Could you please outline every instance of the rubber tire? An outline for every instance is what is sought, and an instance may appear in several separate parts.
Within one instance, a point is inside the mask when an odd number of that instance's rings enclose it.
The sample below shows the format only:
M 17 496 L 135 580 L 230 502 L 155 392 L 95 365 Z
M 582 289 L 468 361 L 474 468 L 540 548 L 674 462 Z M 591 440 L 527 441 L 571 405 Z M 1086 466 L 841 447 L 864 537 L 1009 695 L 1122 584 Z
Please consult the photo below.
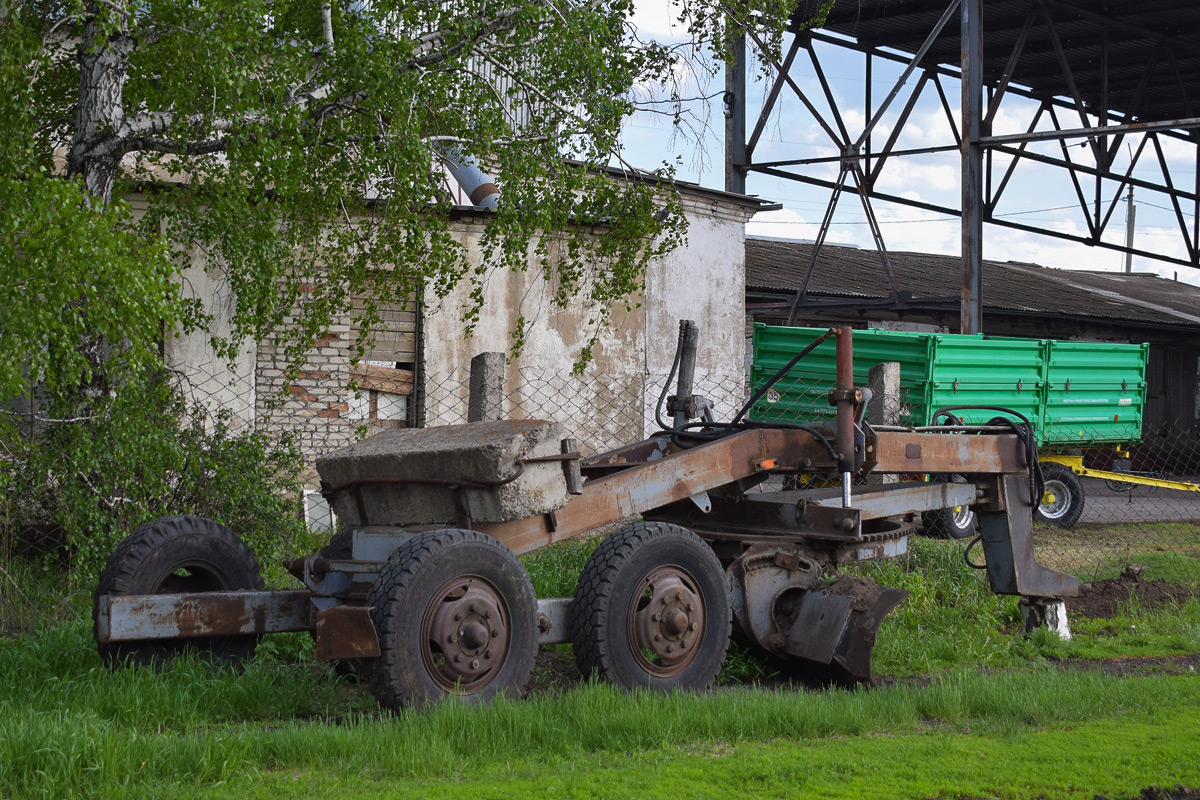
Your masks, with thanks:
M 391 710 L 426 706 L 446 698 L 469 704 L 481 704 L 500 696 L 518 698 L 523 695 L 533 670 L 538 644 L 538 609 L 534 590 L 527 572 L 514 554 L 498 540 L 473 530 L 443 529 L 423 533 L 404 542 L 388 559 L 368 593 L 367 602 L 379 640 L 381 656 L 360 661 L 360 670 L 380 705 Z M 422 660 L 420 639 L 423 616 L 435 592 L 449 580 L 460 575 L 479 575 L 497 588 L 508 607 L 510 636 L 508 655 L 495 678 L 474 694 L 448 693 L 433 681 Z
M 569 625 L 576 663 L 585 677 L 597 676 L 621 688 L 647 688 L 658 691 L 709 689 L 724 663 L 731 631 L 732 613 L 724 572 L 711 547 L 689 530 L 669 523 L 639 522 L 622 528 L 603 541 L 588 560 L 578 580 Z M 694 580 L 704 603 L 705 619 L 699 654 L 677 676 L 665 677 L 652 675 L 639 665 L 632 652 L 627 625 L 633 593 L 649 573 L 663 564 L 684 568 Z
M 1075 525 L 1081 517 L 1085 503 L 1085 494 L 1080 479 L 1069 468 L 1057 463 L 1050 462 L 1041 465 L 1042 474 L 1045 487 L 1047 491 L 1066 490 L 1069 499 L 1066 508 L 1055 516 L 1047 516 L 1040 501 L 1035 508 L 1035 522 L 1065 528 L 1069 528 Z
M 353 528 L 343 528 L 332 535 L 328 543 L 317 553 L 318 557 L 336 560 L 348 560 L 352 558 L 353 535 Z
M 99 598 L 106 595 L 132 595 L 243 590 L 261 590 L 265 587 L 257 563 L 244 543 L 227 527 L 208 519 L 195 516 L 168 516 L 142 525 L 120 543 L 109 558 L 94 594 L 93 623 L 97 626 Z M 260 638 L 258 634 L 188 639 L 162 639 L 98 644 L 99 653 L 107 665 L 116 665 L 127 662 L 149 665 L 162 665 L 185 652 L 193 652 L 233 665 L 251 657 Z M 190 570 L 189 576 L 175 575 L 181 570 Z
M 926 537 L 961 540 L 971 538 L 977 533 L 978 521 L 977 515 L 968 507 L 966 514 L 956 513 L 953 508 L 922 512 L 922 523 Z M 965 478 L 959 475 L 933 475 L 930 482 L 965 482 Z

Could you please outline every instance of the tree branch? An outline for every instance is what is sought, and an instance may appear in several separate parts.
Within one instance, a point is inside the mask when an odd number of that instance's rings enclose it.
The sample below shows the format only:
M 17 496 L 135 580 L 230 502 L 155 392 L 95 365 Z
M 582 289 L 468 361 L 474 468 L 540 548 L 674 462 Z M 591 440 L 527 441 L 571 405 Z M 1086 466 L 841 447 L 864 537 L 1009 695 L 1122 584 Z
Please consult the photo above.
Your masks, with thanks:
M 127 116 L 113 133 L 91 147 L 82 155 L 86 158 L 118 158 L 129 152 L 140 149 L 182 155 L 214 153 L 225 149 L 227 140 L 223 137 L 211 138 L 212 133 L 226 133 L 269 120 L 268 110 L 262 109 L 248 112 L 240 116 L 212 118 L 202 114 L 195 114 L 182 118 L 174 112 L 160 111 L 142 112 Z M 484 41 L 511 27 L 521 12 L 521 8 L 504 9 L 486 22 L 470 37 L 447 48 L 445 34 L 438 30 L 418 37 L 411 57 L 396 68 L 398 72 L 425 68 L 448 60 L 465 52 L 484 52 L 480 46 Z M 279 106 L 280 110 L 307 110 L 309 106 L 325 100 L 314 112 L 308 124 L 318 126 L 330 118 L 354 109 L 370 97 L 366 91 L 356 91 L 332 99 L 334 84 L 326 83 L 294 94 Z M 194 141 L 177 142 L 164 137 L 176 127 L 193 130 L 208 137 Z

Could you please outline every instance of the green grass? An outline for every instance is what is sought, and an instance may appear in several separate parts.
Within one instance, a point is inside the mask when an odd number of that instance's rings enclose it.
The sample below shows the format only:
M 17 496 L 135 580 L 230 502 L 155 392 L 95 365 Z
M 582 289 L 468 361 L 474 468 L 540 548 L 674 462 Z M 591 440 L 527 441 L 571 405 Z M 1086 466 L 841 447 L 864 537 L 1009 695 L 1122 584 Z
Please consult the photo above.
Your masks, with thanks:
M 964 543 L 913 536 L 906 557 L 858 565 L 846 571 L 871 577 L 879 584 L 908 590 L 910 595 L 883 623 L 876 641 L 874 664 L 876 674 L 906 676 L 963 666 L 1015 667 L 1048 659 L 1112 657 L 1121 655 L 1164 656 L 1200 651 L 1200 606 L 1195 599 L 1162 612 L 1130 604 L 1113 620 L 1072 619 L 1073 640 L 1064 643 L 1055 636 L 1022 637 L 1017 598 L 991 594 L 984 571 L 969 569 L 963 561 Z M 539 597 L 571 596 L 576 577 L 600 539 L 567 541 L 523 556 Z M 777 681 L 781 676 L 779 664 L 756 650 L 734 642 L 717 681 L 722 685 Z M 1175 536 L 1192 535 L 1186 526 L 1167 526 Z
M 926 727 L 899 733 L 873 732 L 851 738 L 842 736 L 654 744 L 631 752 L 595 751 L 558 759 L 531 758 L 499 763 L 466 757 L 449 777 L 406 776 L 395 780 L 376 767 L 346 775 L 293 767 L 257 772 L 252 783 L 231 778 L 224 786 L 199 791 L 181 786 L 156 797 L 282 798 L 287 797 L 374 798 L 390 790 L 406 797 L 439 798 L 478 797 L 515 799 L 577 797 L 612 798 L 679 797 L 710 798 L 844 798 L 855 800 L 943 797 L 1052 798 L 1134 797 L 1146 786 L 1196 784 L 1200 749 L 1196 742 L 1195 706 L 1128 712 L 1116 719 L 1094 720 L 1046 729 L 1026 725 L 1001 729 L 983 725 L 952 727 L 931 719 Z
M 602 540 L 602 536 L 569 539 L 551 546 L 538 549 L 522 556 L 521 560 L 530 575 L 537 598 L 561 597 L 571 597 L 574 593 L 577 579 L 587 560 Z
M 55 563 L 50 557 L 40 560 L 31 560 L 23 556 L 0 557 L 0 636 L 31 632 L 45 626 L 84 613 L 90 605 L 89 587 L 83 587 L 75 572 Z
M 964 566 L 961 543 L 917 539 L 907 557 L 856 568 L 881 583 L 908 589 L 912 594 L 880 628 L 875 672 L 887 675 L 929 675 L 928 683 L 907 682 L 879 691 L 756 690 L 745 684 L 777 681 L 776 664 L 735 645 L 722 673 L 723 689 L 700 697 L 627 694 L 597 684 L 474 709 L 448 704 L 423 714 L 384 715 L 367 692 L 313 663 L 311 638 L 300 633 L 266 638 L 255 660 L 238 674 L 188 659 L 161 670 L 102 668 L 83 612 L 15 639 L 0 639 L 0 797 L 360 797 L 399 793 L 414 797 L 612 797 L 745 795 L 749 797 L 1053 797 L 1132 796 L 1148 784 L 1200 783 L 1200 675 L 1114 676 L 1053 668 L 1060 659 L 1200 653 L 1200 602 L 1149 610 L 1131 600 L 1113 620 L 1072 620 L 1075 638 L 1067 643 L 1045 631 L 1022 637 L 1014 598 L 991 596 L 982 573 Z M 566 596 L 596 541 L 566 542 L 524 557 L 539 596 Z
M 408 796 L 553 796 L 570 781 L 581 796 L 640 796 L 643 792 L 693 794 L 708 780 L 717 788 L 748 779 L 751 796 L 777 796 L 794 784 L 820 795 L 845 777 L 847 796 L 929 796 L 929 786 L 985 786 L 997 796 L 1021 796 L 1019 786 L 1039 786 L 1037 775 L 1013 776 L 991 788 L 1003 758 L 992 754 L 984 785 L 956 759 L 910 763 L 905 792 L 887 775 L 866 767 L 889 752 L 918 754 L 944 750 L 979 754 L 997 747 L 1020 758 L 1038 754 L 1021 742 L 1026 735 L 1066 737 L 1081 726 L 1119 726 L 1138 735 L 1111 738 L 1112 753 L 1077 743 L 1071 746 L 1096 758 L 1127 759 L 1153 731 L 1186 745 L 1146 752 L 1130 790 L 1155 781 L 1197 781 L 1200 677 L 1187 675 L 1123 678 L 1042 668 L 990 674 L 967 668 L 939 674 L 928 685 L 906 684 L 883 691 L 770 692 L 739 688 L 698 696 L 631 695 L 597 684 L 559 695 L 473 708 L 447 704 L 426 713 L 381 714 L 367 695 L 306 664 L 303 646 L 260 657 L 240 674 L 186 661 L 165 672 L 139 668 L 105 670 L 92 651 L 85 626 L 78 623 L 2 644 L 0 655 L 0 797 L 188 797 L 204 786 L 203 796 L 259 796 L 366 795 L 393 784 Z M 1092 792 L 1118 785 L 1101 781 L 1101 770 L 1082 762 L 1053 776 Z

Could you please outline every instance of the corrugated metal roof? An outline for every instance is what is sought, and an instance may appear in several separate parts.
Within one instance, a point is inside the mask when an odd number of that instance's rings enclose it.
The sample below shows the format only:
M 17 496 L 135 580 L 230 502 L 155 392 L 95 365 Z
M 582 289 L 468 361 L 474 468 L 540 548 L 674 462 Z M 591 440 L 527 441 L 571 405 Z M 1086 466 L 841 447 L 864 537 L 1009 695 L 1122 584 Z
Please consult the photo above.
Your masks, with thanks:
M 1097 317 L 1158 324 L 1200 326 L 1200 287 L 1168 280 L 1149 274 L 1061 270 L 1028 263 L 984 260 L 982 296 L 985 308 L 1074 317 Z M 890 295 L 879 252 L 850 247 L 826 245 L 821 248 L 809 288 L 810 296 L 888 299 Z M 751 289 L 795 292 L 802 285 L 811 257 L 813 244 L 793 241 L 746 238 L 746 285 Z M 905 252 L 889 252 L 900 289 L 912 293 L 912 301 L 957 300 L 961 297 L 962 261 L 958 256 Z
M 1195 99 L 1200 96 L 1200 2 L 1188 0 L 1049 0 L 1043 5 L 1023 0 L 988 0 L 983 5 L 984 81 L 993 85 L 1000 80 L 1021 27 L 1031 14 L 1038 15 L 1012 77 L 1014 82 L 1031 88 L 1034 95 L 1046 99 L 1071 94 L 1056 51 L 1061 46 L 1074 82 L 1089 109 L 1109 108 L 1125 119 L 1170 120 L 1196 116 Z M 916 52 L 948 4 L 947 0 L 837 0 L 823 27 L 851 37 L 863 46 L 892 48 L 910 54 Z M 960 62 L 960 27 L 956 18 L 943 31 L 926 56 L 925 63 L 957 68 Z M 825 0 L 799 0 L 792 19 L 796 21 L 811 19 Z M 1099 65 L 1107 59 L 1109 71 L 1106 82 Z M 1042 13 L 1054 20 L 1054 33 L 1046 24 Z

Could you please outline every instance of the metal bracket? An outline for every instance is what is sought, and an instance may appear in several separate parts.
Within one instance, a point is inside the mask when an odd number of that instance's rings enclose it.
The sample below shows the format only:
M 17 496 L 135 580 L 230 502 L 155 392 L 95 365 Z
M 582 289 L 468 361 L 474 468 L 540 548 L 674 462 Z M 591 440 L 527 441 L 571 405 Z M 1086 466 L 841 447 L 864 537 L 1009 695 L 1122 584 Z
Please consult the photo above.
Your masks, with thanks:
M 841 390 L 835 389 L 830 391 L 827 396 L 829 405 L 835 405 L 840 401 L 849 401 L 856 405 L 861 405 L 864 400 L 863 390 L 859 388 Z
M 326 662 L 337 659 L 345 659 L 377 657 L 381 654 L 377 633 L 370 617 L 371 607 L 338 605 L 327 608 L 318 609 L 315 614 L 316 619 L 314 629 L 315 661 Z

